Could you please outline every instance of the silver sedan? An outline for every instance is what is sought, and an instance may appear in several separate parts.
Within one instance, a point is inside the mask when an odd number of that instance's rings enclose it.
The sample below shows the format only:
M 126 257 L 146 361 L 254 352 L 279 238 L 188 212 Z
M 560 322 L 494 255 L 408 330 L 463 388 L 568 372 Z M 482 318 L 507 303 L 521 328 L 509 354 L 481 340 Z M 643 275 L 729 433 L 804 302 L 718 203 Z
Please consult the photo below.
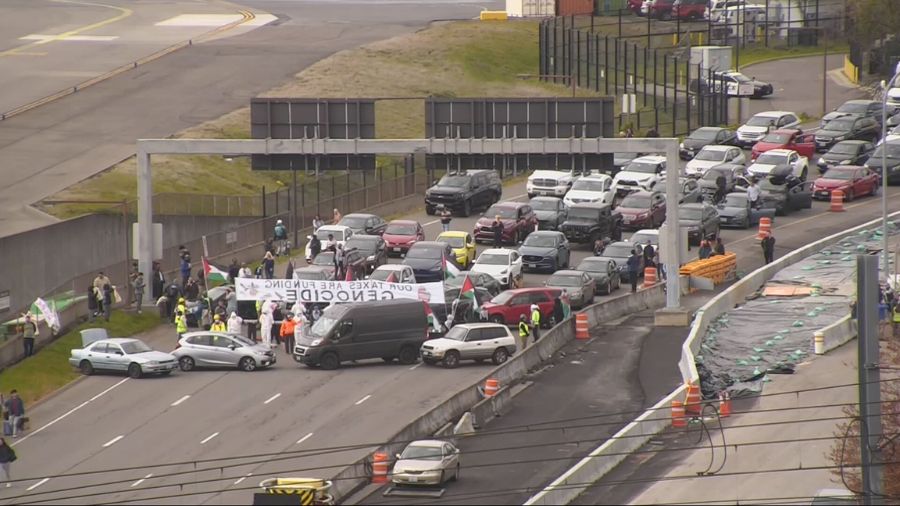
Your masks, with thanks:
M 267 346 L 255 343 L 239 335 L 207 331 L 185 333 L 179 341 L 179 346 L 173 353 L 182 371 L 189 371 L 197 367 L 236 367 L 244 371 L 252 371 L 260 367 L 267 367 L 272 365 L 277 361 L 274 352 Z
M 449 442 L 437 440 L 419 440 L 409 444 L 402 453 L 396 456 L 397 460 L 394 466 L 391 480 L 396 485 L 427 485 L 438 486 L 449 480 L 456 481 L 459 477 L 460 466 L 459 457 L 459 450 Z

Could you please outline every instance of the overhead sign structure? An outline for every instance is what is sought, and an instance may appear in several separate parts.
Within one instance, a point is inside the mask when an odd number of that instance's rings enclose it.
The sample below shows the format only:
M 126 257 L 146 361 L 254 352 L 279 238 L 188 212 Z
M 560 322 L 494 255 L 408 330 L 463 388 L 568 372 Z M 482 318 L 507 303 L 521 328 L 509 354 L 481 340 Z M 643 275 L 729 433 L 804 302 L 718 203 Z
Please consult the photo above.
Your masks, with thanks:
M 271 300 L 276 301 L 314 303 L 333 303 L 362 302 L 399 299 L 411 299 L 433 304 L 445 304 L 444 287 L 442 282 L 413 284 L 407 283 L 393 283 L 371 280 L 347 281 L 304 280 L 296 279 L 271 279 L 239 278 L 235 281 L 237 301 L 262 301 Z

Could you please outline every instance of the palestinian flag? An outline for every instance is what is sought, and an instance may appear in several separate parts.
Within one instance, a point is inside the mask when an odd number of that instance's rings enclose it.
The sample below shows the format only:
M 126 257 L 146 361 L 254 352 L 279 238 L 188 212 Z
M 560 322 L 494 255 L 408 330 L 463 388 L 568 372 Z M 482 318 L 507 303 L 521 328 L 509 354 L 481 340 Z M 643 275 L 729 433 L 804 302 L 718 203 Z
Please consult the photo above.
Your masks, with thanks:
M 218 286 L 227 283 L 228 277 L 227 272 L 221 270 L 210 264 L 205 257 L 201 257 L 204 271 L 204 275 L 207 287 Z
M 475 286 L 471 280 L 467 274 L 460 290 L 458 298 L 461 299 L 466 299 L 470 300 L 473 311 L 477 311 L 479 309 L 479 305 L 477 300 Z
M 395 283 L 397 282 L 396 279 L 394 272 L 389 272 L 389 274 L 385 281 L 387 283 Z
M 433 311 L 428 303 L 423 302 L 425 308 L 425 312 L 427 317 L 428 325 L 432 328 L 437 332 L 440 332 L 442 329 L 433 312 Z
M 348 268 L 347 269 L 344 281 L 353 281 L 353 273 L 352 269 Z
M 455 266 L 453 262 L 448 262 L 446 256 L 442 256 L 442 269 L 444 273 L 444 280 L 459 277 L 460 273 L 459 269 Z

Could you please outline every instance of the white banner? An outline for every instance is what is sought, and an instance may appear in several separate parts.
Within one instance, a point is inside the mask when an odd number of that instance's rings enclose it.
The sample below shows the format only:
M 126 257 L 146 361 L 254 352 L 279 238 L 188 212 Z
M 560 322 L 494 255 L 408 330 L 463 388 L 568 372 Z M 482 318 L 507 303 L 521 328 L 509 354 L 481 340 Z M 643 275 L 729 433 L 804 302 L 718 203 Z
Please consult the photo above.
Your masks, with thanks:
M 57 312 L 51 308 L 42 298 L 37 298 L 33 305 L 37 306 L 44 318 L 48 326 L 55 332 L 59 330 L 60 326 L 59 318 Z
M 239 278 L 235 281 L 237 301 L 262 301 L 269 300 L 293 303 L 298 301 L 306 303 L 357 302 L 398 299 L 411 299 L 440 304 L 445 303 L 444 288 L 442 282 L 413 284 L 405 283 L 393 283 L 371 280 L 345 281 L 304 280 L 292 279 L 271 279 Z

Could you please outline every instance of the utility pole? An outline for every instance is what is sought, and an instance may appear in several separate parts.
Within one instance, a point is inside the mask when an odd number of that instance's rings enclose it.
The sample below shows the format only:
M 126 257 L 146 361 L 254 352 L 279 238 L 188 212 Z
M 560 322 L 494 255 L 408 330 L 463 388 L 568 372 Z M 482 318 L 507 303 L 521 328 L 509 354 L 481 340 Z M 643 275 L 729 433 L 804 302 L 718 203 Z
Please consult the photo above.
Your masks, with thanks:
M 880 354 L 878 332 L 878 257 L 871 255 L 857 255 L 857 295 L 859 402 L 860 424 L 860 457 L 864 504 L 869 505 L 883 505 L 883 481 L 882 454 L 880 446 L 882 438 L 882 411 L 880 391 Z

